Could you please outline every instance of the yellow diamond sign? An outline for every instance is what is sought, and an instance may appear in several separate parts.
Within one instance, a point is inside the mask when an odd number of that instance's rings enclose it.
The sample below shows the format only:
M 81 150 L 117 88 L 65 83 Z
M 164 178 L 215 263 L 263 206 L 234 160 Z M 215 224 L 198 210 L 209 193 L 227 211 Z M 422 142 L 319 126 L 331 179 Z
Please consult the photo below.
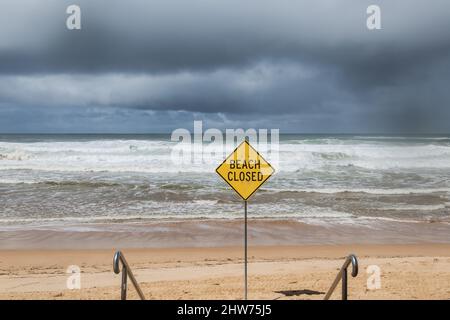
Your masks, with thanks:
M 274 172 L 274 170 L 268 162 L 245 140 L 230 154 L 216 170 L 216 172 L 246 201 Z

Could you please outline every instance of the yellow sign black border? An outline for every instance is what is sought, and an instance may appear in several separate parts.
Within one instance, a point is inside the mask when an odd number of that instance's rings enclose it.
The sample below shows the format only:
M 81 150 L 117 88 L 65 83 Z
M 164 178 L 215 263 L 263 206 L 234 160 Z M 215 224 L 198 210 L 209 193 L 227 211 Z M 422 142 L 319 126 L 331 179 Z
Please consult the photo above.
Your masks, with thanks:
M 247 201 L 265 182 L 275 173 L 275 169 L 272 166 L 247 140 L 245 140 L 239 144 L 234 150 L 234 151 L 229 154 L 225 159 L 215 170 L 218 175 L 239 195 L 244 201 Z M 245 198 L 227 181 L 218 171 L 218 170 L 244 143 L 245 143 L 256 152 L 258 156 L 268 164 L 268 165 L 272 170 L 272 171 L 271 175 L 268 175 L 266 179 L 264 179 L 262 183 L 246 198 Z

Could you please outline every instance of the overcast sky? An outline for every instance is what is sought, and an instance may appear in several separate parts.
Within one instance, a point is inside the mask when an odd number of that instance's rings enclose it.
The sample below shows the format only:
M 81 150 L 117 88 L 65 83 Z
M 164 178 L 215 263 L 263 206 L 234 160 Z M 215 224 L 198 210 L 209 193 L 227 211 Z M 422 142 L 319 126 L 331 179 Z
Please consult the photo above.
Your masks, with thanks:
M 179 127 L 192 128 L 193 120 L 203 120 L 205 127 L 230 128 L 280 128 L 281 132 L 335 133 L 355 133 L 405 131 L 450 132 L 450 0 L 322 0 L 146 0 L 19 0 L 0 0 L 0 132 L 109 132 L 124 133 L 169 132 Z M 369 31 L 366 26 L 366 10 L 369 4 L 378 4 L 381 8 L 382 30 Z M 82 30 L 66 29 L 66 7 L 77 3 L 81 8 Z

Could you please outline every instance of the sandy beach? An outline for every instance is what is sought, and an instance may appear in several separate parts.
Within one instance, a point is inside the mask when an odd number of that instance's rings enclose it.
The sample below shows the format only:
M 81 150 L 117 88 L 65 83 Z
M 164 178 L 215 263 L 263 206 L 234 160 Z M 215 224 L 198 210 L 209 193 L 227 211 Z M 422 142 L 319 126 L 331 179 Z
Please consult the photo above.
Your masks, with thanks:
M 249 246 L 249 299 L 323 299 L 347 253 L 355 253 L 359 260 L 359 276 L 349 279 L 349 299 L 450 299 L 450 244 L 412 244 L 408 245 L 313 245 L 291 246 Z M 115 275 L 112 270 L 112 258 L 115 250 L 0 250 L 0 299 L 120 299 L 120 275 Z M 139 282 L 147 299 L 242 299 L 243 287 L 243 247 L 188 248 L 122 249 Z M 81 270 L 81 289 L 69 290 L 66 286 L 68 275 L 66 271 L 69 265 L 78 265 Z M 368 277 L 367 268 L 372 265 L 380 267 L 381 288 L 370 290 L 367 286 Z M 137 295 L 130 285 L 129 298 L 136 299 Z M 340 287 L 331 298 L 340 299 Z

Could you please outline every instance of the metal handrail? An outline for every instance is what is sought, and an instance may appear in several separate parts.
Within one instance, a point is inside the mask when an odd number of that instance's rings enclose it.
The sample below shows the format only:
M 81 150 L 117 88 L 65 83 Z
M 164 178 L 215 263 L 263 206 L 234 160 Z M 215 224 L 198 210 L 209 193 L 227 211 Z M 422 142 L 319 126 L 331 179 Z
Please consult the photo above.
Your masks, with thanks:
M 347 290 L 347 269 L 350 263 L 352 264 L 352 274 L 351 272 L 352 277 L 356 277 L 358 274 L 358 262 L 357 258 L 354 254 L 350 254 L 346 259 L 344 263 L 334 281 L 324 298 L 324 300 L 328 300 L 334 291 L 338 284 L 341 279 L 342 279 L 342 300 L 347 300 L 348 295 Z
M 113 269 L 115 274 L 120 274 L 120 261 L 122 264 L 122 271 L 121 294 L 121 300 L 126 300 L 127 292 L 127 277 L 131 278 L 132 283 L 136 290 L 141 300 L 146 300 L 143 293 L 132 272 L 122 252 L 120 250 L 115 253 L 113 260 Z

